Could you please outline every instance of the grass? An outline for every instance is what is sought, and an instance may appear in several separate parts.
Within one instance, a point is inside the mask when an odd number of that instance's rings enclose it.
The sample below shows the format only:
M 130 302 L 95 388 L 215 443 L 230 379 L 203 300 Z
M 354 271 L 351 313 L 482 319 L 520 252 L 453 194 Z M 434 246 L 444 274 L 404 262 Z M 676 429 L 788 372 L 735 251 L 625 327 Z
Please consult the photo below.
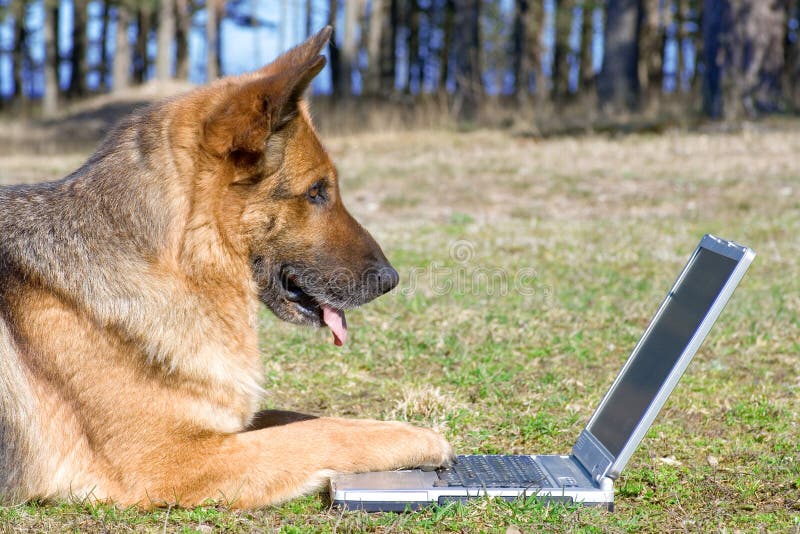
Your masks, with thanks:
M 524 502 L 481 501 L 409 514 L 344 513 L 330 507 L 323 493 L 258 511 L 235 512 L 215 507 L 147 512 L 83 503 L 36 503 L 0 510 L 0 530 L 17 531 L 332 532 L 397 531 L 473 532 L 798 531 L 800 520 L 800 444 L 798 406 L 800 388 L 800 180 L 800 126 L 791 125 L 778 131 L 746 129 L 738 134 L 677 134 L 530 140 L 495 132 L 378 134 L 330 138 L 328 146 L 341 171 L 345 198 L 353 212 L 374 234 L 402 275 L 401 288 L 349 316 L 351 340 L 343 349 L 331 346 L 328 332 L 298 329 L 263 313 L 262 328 L 267 395 L 263 406 L 351 417 L 397 418 L 441 428 L 459 452 L 567 452 L 702 234 L 709 231 L 751 245 L 759 256 L 617 484 L 616 512 Z M 66 155 L 46 161 L 20 156 L 0 161 L 0 180 L 19 174 L 26 181 L 55 177 L 69 171 L 77 156 Z

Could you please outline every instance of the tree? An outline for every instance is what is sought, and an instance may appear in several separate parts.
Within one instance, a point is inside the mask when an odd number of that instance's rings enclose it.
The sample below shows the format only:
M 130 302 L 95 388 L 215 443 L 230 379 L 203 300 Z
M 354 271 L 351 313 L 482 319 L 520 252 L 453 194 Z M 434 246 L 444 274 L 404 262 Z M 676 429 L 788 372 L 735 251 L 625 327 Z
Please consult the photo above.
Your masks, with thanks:
M 312 0 L 305 0 L 305 37 L 308 38 L 312 36 L 313 28 L 313 4 Z
M 159 0 L 159 10 L 157 30 L 156 76 L 159 81 L 164 81 L 169 80 L 172 76 L 172 47 L 175 37 L 175 0 Z
M 530 4 L 530 24 L 528 25 L 529 33 L 528 40 L 530 44 L 529 51 L 529 60 L 531 64 L 531 73 L 534 77 L 537 103 L 543 103 L 549 97 L 549 88 L 547 78 L 545 71 L 545 63 L 542 58 L 543 53 L 542 36 L 544 33 L 544 11 L 542 2 L 534 1 Z
M 42 107 L 44 117 L 51 117 L 56 114 L 58 108 L 59 86 L 59 67 L 58 36 L 59 2 L 50 0 L 44 3 L 44 16 L 43 27 L 45 50 L 45 57 L 44 74 L 45 84 Z
M 512 71 L 514 75 L 514 80 L 513 93 L 519 98 L 526 97 L 528 92 L 529 74 L 529 66 L 527 63 L 527 49 L 529 45 L 529 29 L 528 29 L 530 10 L 529 0 L 516 0 L 513 23 L 511 42 L 511 55 Z
M 455 0 L 444 0 L 443 4 L 442 25 L 442 41 L 439 56 L 438 92 L 442 93 L 446 92 L 448 77 L 449 67 L 451 60 L 451 50 L 453 38 L 455 13 Z
M 420 38 L 421 6 L 419 0 L 408 0 L 407 7 L 406 30 L 406 56 L 407 62 L 405 71 L 406 77 L 403 83 L 404 90 L 408 93 L 413 92 L 413 84 L 416 82 L 420 91 L 422 87 L 422 68 L 420 62 Z
M 206 81 L 212 81 L 219 77 L 219 31 L 220 27 L 219 20 L 219 0 L 206 0 L 206 24 L 205 28 L 206 34 Z
M 108 30 L 110 25 L 111 11 L 111 2 L 107 0 L 102 2 L 101 29 L 101 33 L 99 41 L 100 53 L 100 61 L 98 67 L 100 82 L 100 89 L 107 92 L 109 83 L 108 76 L 109 70 L 108 47 Z
M 150 10 L 150 6 L 148 2 L 136 2 L 136 25 L 137 29 L 133 57 L 133 78 L 137 84 L 141 84 L 146 80 L 150 64 L 150 59 L 148 49 L 148 43 L 150 39 L 152 14 Z
M 391 91 L 394 77 L 394 51 L 390 41 L 393 34 L 391 26 L 391 10 L 395 2 L 388 0 L 371 0 L 370 8 L 367 45 L 368 63 L 365 79 L 365 92 L 371 95 L 386 94 Z M 391 77 L 392 82 L 387 83 L 387 77 Z
M 569 77 L 570 65 L 569 58 L 571 49 L 570 44 L 571 24 L 574 11 L 574 0 L 558 0 L 556 4 L 555 31 L 555 47 L 552 69 L 552 79 L 553 87 L 552 94 L 555 101 L 562 102 L 566 99 L 569 93 Z
M 703 110 L 709 117 L 735 119 L 747 114 L 752 116 L 762 111 L 776 110 L 780 100 L 780 74 L 783 69 L 786 10 L 779 4 L 757 0 L 705 0 L 703 30 L 704 50 Z
M 786 29 L 788 25 L 787 12 L 782 2 L 775 1 L 752 0 L 739 7 L 737 25 L 744 26 L 740 32 L 744 37 L 737 42 L 739 49 L 738 56 L 745 66 L 744 77 L 740 95 L 731 95 L 735 98 L 741 98 L 748 114 L 753 115 L 778 111 L 782 103 L 782 88 L 781 79 L 784 68 Z
M 632 110 L 638 108 L 640 93 L 638 72 L 639 52 L 639 38 L 643 11 L 642 0 L 608 0 L 604 36 L 603 66 L 597 78 L 598 97 L 601 108 L 609 111 Z
M 684 47 L 688 37 L 688 28 L 690 17 L 688 0 L 675 0 L 675 14 L 677 30 L 676 34 L 677 44 L 677 51 L 675 63 L 675 82 L 677 91 L 681 89 L 685 82 L 685 74 L 686 58 L 684 54 Z
M 656 99 L 663 88 L 664 78 L 663 74 L 664 68 L 664 58 L 666 39 L 666 28 L 669 24 L 668 15 L 671 11 L 671 6 L 661 6 L 663 0 L 644 0 L 639 48 L 640 67 L 639 78 L 640 84 L 649 101 Z
M 336 38 L 337 36 L 336 26 L 337 28 L 338 0 L 329 0 L 329 11 L 327 24 L 334 29 L 330 39 L 329 54 L 332 92 L 334 96 L 341 96 L 342 92 L 342 88 L 340 84 L 342 78 L 341 71 L 342 68 L 339 49 Z
M 189 48 L 188 41 L 191 28 L 191 13 L 189 0 L 176 0 L 175 5 L 176 11 L 175 16 L 176 20 L 175 37 L 176 43 L 175 66 L 175 77 L 186 81 L 189 77 Z
M 116 12 L 116 20 L 115 51 L 112 64 L 112 91 L 122 91 L 130 85 L 131 63 L 131 52 L 128 32 L 131 20 L 129 7 L 125 2 L 121 2 L 117 5 Z
M 474 120 L 477 115 L 479 101 L 483 93 L 481 78 L 480 53 L 481 49 L 480 28 L 481 0 L 454 0 L 455 12 L 454 27 L 459 30 L 454 33 L 453 42 L 453 66 L 455 85 L 455 101 L 456 113 L 459 118 L 466 120 Z
M 23 1 L 12 2 L 13 30 L 13 40 L 14 46 L 12 54 L 12 60 L 13 64 L 12 75 L 14 84 L 13 97 L 15 103 L 24 105 L 28 95 L 24 89 L 25 69 L 25 64 L 27 59 L 28 37 L 29 33 L 27 27 L 25 19 L 27 14 L 27 2 Z
M 384 16 L 381 23 L 383 27 L 381 32 L 380 49 L 380 90 L 384 95 L 388 95 L 394 92 L 395 88 L 396 72 L 396 31 L 399 18 L 398 9 L 399 11 L 398 0 L 381 0 L 384 4 L 388 3 L 388 13 L 384 9 Z
M 786 37 L 784 41 L 785 50 L 784 55 L 785 59 L 784 64 L 783 77 L 784 89 L 789 105 L 796 111 L 800 111 L 800 30 L 796 26 L 792 33 L 787 25 Z M 797 0 L 789 0 L 787 3 L 787 19 L 790 20 L 800 21 L 800 2 Z
M 582 14 L 581 27 L 579 61 L 579 66 L 578 91 L 587 94 L 594 90 L 595 85 L 594 58 L 594 29 L 593 18 L 596 7 L 593 0 L 582 0 L 581 7 Z
M 383 20 L 386 15 L 385 11 L 388 6 L 381 0 L 371 0 L 370 4 L 367 46 L 367 54 L 368 58 L 367 69 L 365 75 L 365 93 L 371 95 L 375 95 L 379 93 L 380 89 L 380 66 L 381 38 L 383 30 Z
M 70 56 L 71 73 L 68 93 L 71 98 L 80 98 L 86 96 L 88 92 L 87 84 L 88 64 L 87 58 L 88 42 L 88 38 L 86 29 L 87 25 L 87 16 L 88 0 L 73 0 L 73 15 L 72 48 Z
M 491 88 L 492 93 L 499 93 L 505 90 L 507 83 L 507 77 L 511 64 L 507 48 L 507 44 L 511 39 L 513 28 L 509 25 L 501 4 L 497 2 L 484 2 L 481 6 L 479 24 L 480 38 L 481 42 L 479 64 L 483 67 L 480 74 L 483 84 Z
M 338 87 L 342 95 L 349 96 L 353 95 L 352 86 L 352 78 L 354 70 L 357 68 L 359 43 L 358 40 L 358 22 L 361 11 L 363 7 L 363 0 L 347 0 L 345 3 L 345 18 L 344 31 L 341 55 L 339 59 L 340 63 Z

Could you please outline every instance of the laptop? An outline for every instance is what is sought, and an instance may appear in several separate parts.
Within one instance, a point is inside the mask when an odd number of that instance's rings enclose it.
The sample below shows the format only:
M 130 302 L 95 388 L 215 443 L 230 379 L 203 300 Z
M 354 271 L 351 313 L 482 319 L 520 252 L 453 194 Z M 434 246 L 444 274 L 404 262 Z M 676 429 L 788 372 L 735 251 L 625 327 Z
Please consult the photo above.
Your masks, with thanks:
M 618 375 L 577 439 L 570 455 L 461 455 L 453 466 L 433 471 L 417 469 L 344 475 L 332 480 L 330 486 L 332 502 L 342 507 L 372 511 L 402 511 L 489 496 L 510 500 L 533 497 L 549 502 L 560 502 L 600 506 L 613 510 L 614 498 L 614 483 L 636 449 L 756 255 L 751 249 L 708 234 L 702 239 Z

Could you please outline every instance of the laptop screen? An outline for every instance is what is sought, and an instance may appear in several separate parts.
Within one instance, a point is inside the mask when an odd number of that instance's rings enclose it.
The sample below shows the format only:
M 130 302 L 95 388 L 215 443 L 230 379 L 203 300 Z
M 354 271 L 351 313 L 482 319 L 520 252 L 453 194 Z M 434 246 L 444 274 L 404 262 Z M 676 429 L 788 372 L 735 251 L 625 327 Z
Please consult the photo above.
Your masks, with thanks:
M 619 379 L 613 392 L 588 429 L 606 448 L 614 457 L 618 456 L 697 330 L 737 266 L 735 260 L 701 247 L 686 270 L 684 275 L 668 296 L 661 313 L 640 342 L 633 359 Z

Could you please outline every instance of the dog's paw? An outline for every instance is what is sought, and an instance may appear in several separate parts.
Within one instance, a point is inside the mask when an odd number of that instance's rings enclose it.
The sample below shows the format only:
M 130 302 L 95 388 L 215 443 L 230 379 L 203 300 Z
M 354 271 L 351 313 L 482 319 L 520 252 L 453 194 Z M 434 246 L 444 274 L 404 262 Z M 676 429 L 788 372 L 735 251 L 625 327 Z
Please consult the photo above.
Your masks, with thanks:
M 398 443 L 399 448 L 406 457 L 404 464 L 398 467 L 420 468 L 424 470 L 433 470 L 443 467 L 447 467 L 454 463 L 456 458 L 453 448 L 445 438 L 440 433 L 430 429 L 422 428 L 403 423 L 396 423 L 404 426 L 406 430 L 412 433 L 411 439 L 405 442 Z

